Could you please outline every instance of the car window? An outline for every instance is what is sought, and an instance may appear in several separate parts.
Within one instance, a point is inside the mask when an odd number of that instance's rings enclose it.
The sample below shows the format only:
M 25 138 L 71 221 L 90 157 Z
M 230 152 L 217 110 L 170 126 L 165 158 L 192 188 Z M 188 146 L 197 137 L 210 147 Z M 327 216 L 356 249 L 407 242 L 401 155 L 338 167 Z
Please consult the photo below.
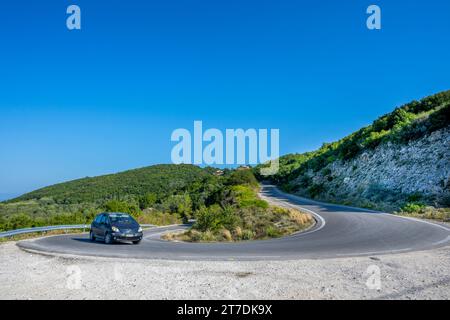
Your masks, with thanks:
M 97 215 L 94 221 L 97 223 L 100 223 L 101 219 L 103 215 L 99 214 L 101 215 Z
M 104 224 L 106 220 L 106 215 L 102 215 L 100 220 L 100 224 Z
M 135 222 L 135 220 L 130 216 L 126 214 L 110 214 L 109 217 L 112 223 L 129 224 L 134 224 Z

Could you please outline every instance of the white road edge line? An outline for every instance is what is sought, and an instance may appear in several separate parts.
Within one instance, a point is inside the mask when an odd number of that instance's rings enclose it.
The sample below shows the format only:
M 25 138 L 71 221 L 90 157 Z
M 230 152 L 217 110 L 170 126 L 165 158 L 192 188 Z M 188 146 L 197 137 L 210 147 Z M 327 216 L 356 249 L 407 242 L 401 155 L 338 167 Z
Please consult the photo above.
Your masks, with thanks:
M 385 254 L 391 254 L 401 252 L 411 251 L 413 249 L 411 248 L 404 248 L 406 249 L 387 250 L 381 251 L 367 252 L 363 253 L 345 254 L 346 253 L 340 254 L 334 254 L 337 256 L 349 257 L 356 256 L 376 255 Z
M 448 237 L 440 241 L 434 242 L 433 245 L 439 245 L 447 242 L 450 241 L 450 236 L 446 236 Z
M 170 232 L 187 231 L 184 229 L 174 229 L 172 230 L 167 230 L 162 232 L 156 233 L 151 234 L 144 237 L 144 239 L 149 239 L 154 238 L 158 239 L 161 238 L 157 236 L 160 236 L 166 233 L 166 232 Z
M 361 210 L 363 212 L 357 212 L 364 214 L 379 214 L 394 217 L 406 219 L 412 221 L 423 223 L 433 226 L 437 227 L 450 232 L 450 228 L 448 228 L 442 225 L 435 223 L 416 218 L 412 217 L 407 217 L 399 215 L 392 214 L 384 212 L 371 210 L 360 208 L 329 203 L 321 202 L 305 198 L 292 194 L 286 193 L 280 190 L 275 186 L 274 187 L 279 193 L 288 197 L 297 198 L 301 200 L 317 204 L 318 205 L 330 205 L 339 207 L 344 208 L 348 208 Z M 306 210 L 308 209 L 302 208 Z
M 304 235 L 308 234 L 321 230 L 326 224 L 326 222 L 324 218 L 319 214 L 309 209 L 307 209 L 297 204 L 292 204 L 282 200 L 277 199 L 276 201 L 270 200 L 269 201 L 269 197 L 263 196 L 265 195 L 260 194 L 261 197 L 266 199 L 269 202 L 275 203 L 277 202 L 285 205 L 292 208 L 300 208 L 300 209 L 310 213 L 311 214 L 319 221 L 320 221 L 320 226 L 315 229 L 301 233 L 299 234 Z
M 388 213 L 369 210 L 362 208 L 353 207 L 340 205 L 335 205 L 343 208 L 349 207 L 348 208 L 364 210 L 363 214 L 380 214 L 388 216 L 393 217 L 401 218 L 416 222 L 420 222 L 429 225 L 440 228 L 449 232 L 450 232 L 450 228 L 448 228 L 442 225 L 435 223 L 412 217 L 407 217 Z M 282 203 L 290 207 L 297 207 L 309 212 L 322 221 L 322 225 L 316 229 L 306 232 L 302 233 L 303 235 L 318 231 L 324 227 L 326 223 L 323 217 L 317 213 L 311 210 L 305 208 L 300 205 L 291 204 L 283 200 L 278 199 L 272 202 L 277 202 Z M 296 195 L 292 194 L 286 193 L 280 190 L 275 186 L 271 185 L 278 193 L 292 199 L 298 198 L 301 202 L 302 200 L 321 205 L 329 205 L 329 204 L 300 197 Z M 401 249 L 395 250 L 374 252 L 362 253 L 355 254 L 355 256 L 361 255 L 382 254 L 399 252 L 412 250 L 410 247 L 405 249 Z M 432 245 L 439 245 L 450 241 L 450 236 L 447 237 L 439 241 L 433 243 Z M 264 195 L 260 194 L 262 198 L 268 199 L 270 197 L 265 197 Z M 345 256 L 345 254 L 338 254 L 335 256 Z
M 442 225 L 431 222 L 416 218 L 412 217 L 401 216 L 401 215 L 390 214 L 386 213 L 389 215 L 394 217 L 401 218 L 414 221 L 423 223 L 437 227 L 447 231 L 450 232 L 450 228 L 448 228 Z

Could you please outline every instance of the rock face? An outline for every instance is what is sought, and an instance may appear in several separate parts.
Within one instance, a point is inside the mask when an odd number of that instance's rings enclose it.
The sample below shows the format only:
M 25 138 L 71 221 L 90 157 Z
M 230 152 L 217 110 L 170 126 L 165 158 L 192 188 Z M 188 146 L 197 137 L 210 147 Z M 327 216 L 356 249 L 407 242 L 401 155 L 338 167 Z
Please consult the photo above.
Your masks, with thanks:
M 372 150 L 366 151 L 348 162 L 336 161 L 328 165 L 319 172 L 307 172 L 305 176 L 298 177 L 293 183 L 302 186 L 302 180 L 309 179 L 309 188 L 300 187 L 297 193 L 306 196 L 311 196 L 311 185 L 315 187 L 315 198 L 327 201 L 351 204 L 385 210 L 395 210 L 404 203 L 410 201 L 419 201 L 423 203 L 439 207 L 450 207 L 450 125 L 421 138 L 402 145 L 387 143 L 383 144 Z

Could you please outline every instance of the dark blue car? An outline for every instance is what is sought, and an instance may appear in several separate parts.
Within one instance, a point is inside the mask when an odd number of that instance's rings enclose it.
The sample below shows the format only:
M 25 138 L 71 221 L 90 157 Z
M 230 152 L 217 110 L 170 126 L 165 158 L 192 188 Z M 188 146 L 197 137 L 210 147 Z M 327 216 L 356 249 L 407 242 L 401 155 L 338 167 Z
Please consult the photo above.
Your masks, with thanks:
M 102 240 L 107 244 L 111 244 L 117 241 L 129 241 L 136 245 L 142 240 L 143 234 L 142 229 L 138 222 L 134 218 L 127 214 L 123 213 L 102 213 L 97 215 L 91 225 L 90 238 L 91 241 Z

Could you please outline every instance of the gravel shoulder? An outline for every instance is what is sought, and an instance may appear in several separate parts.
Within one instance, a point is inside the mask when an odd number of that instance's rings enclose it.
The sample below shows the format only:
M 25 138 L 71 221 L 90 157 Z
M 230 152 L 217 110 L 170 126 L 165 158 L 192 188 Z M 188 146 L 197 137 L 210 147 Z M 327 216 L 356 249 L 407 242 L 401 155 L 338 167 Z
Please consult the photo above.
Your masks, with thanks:
M 0 299 L 450 299 L 450 247 L 426 251 L 374 257 L 362 257 L 319 260 L 270 261 L 175 261 L 153 260 L 125 260 L 109 258 L 98 258 L 49 256 L 22 251 L 12 242 L 0 244 Z

